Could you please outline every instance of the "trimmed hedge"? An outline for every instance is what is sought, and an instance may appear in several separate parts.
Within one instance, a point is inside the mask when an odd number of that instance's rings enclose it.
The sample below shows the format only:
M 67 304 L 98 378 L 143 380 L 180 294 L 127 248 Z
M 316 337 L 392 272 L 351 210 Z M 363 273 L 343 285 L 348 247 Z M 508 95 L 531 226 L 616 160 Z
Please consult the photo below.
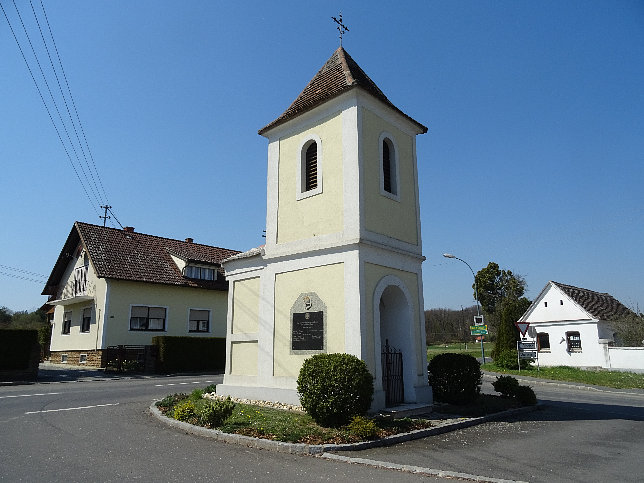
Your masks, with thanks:
M 225 338 L 176 336 L 157 336 L 152 338 L 152 344 L 158 348 L 157 371 L 162 373 L 179 372 L 212 371 L 223 371 L 225 367 L 225 360 L 226 342 Z
M 297 390 L 300 396 L 300 401 L 305 410 L 318 424 L 329 427 L 338 427 L 348 423 L 355 416 L 361 416 L 365 415 L 371 404 L 373 393 L 373 378 L 367 367 L 365 362 L 352 355 L 337 353 L 320 353 L 312 356 L 304 361 L 297 380 Z
M 474 401 L 478 397 L 482 380 L 482 374 L 478 360 L 471 355 L 454 353 L 445 353 L 434 356 L 428 365 L 429 384 L 432 386 L 434 397 L 438 401 L 454 404 L 467 404 Z
M 0 332 L 0 370 L 26 370 L 30 369 L 30 365 L 33 358 L 33 351 L 36 350 L 38 354 L 38 361 L 40 353 L 37 330 L 3 329 Z

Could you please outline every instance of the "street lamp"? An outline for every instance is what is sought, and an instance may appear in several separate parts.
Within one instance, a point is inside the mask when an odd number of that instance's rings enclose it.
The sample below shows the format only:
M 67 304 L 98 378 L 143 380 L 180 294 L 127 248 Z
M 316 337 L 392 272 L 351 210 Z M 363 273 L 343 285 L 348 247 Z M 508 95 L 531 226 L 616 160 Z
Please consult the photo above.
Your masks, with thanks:
M 480 310 L 478 296 L 478 289 L 477 284 L 476 277 L 471 266 L 464 260 L 450 253 L 444 253 L 443 255 L 445 258 L 456 259 L 466 264 L 472 273 L 474 280 L 475 293 L 477 310 L 477 316 L 480 316 Z M 485 364 L 485 355 L 483 343 L 483 339 L 482 336 L 480 340 L 481 342 L 481 349 L 483 364 Z

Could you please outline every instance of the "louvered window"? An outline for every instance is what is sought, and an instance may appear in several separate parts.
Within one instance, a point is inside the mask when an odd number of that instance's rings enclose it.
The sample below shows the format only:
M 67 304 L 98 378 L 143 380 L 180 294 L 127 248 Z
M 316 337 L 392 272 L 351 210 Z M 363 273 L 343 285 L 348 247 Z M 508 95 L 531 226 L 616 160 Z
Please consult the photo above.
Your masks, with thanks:
M 396 200 L 398 196 L 397 165 L 397 159 L 394 144 L 389 137 L 381 137 L 382 142 L 381 151 L 381 174 L 382 180 L 381 189 L 381 193 Z
M 317 144 L 314 140 L 309 146 L 306 151 L 305 158 L 305 170 L 304 191 L 310 191 L 316 189 L 318 185 L 317 166 Z
M 391 170 L 390 153 L 389 146 L 386 140 L 383 140 L 383 180 L 384 190 L 390 193 L 392 192 L 391 181 Z
M 209 310 L 190 309 L 189 318 L 189 332 L 209 332 L 209 320 L 210 314 Z

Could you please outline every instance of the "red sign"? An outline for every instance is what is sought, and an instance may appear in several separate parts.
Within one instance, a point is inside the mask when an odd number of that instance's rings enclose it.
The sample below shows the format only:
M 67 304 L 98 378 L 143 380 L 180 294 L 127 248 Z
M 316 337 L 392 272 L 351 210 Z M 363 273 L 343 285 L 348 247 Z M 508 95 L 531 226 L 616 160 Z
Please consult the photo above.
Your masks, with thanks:
M 531 324 L 528 322 L 515 322 L 515 324 L 514 324 L 520 332 L 523 338 L 526 334 L 529 326 Z

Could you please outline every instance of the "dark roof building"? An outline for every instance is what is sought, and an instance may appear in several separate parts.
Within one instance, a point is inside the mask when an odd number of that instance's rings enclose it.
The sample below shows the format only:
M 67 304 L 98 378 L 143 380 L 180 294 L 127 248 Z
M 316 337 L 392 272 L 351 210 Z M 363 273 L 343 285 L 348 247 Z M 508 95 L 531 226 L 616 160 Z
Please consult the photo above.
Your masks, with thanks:
M 87 251 L 90 263 L 98 277 L 111 279 L 203 288 L 217 290 L 227 290 L 228 285 L 225 279 L 221 261 L 239 253 L 239 251 L 195 243 L 189 238 L 183 241 L 135 232 L 133 228 L 127 227 L 122 230 L 80 222 L 75 222 L 47 282 L 42 294 L 53 296 L 57 294 L 60 283 L 70 260 L 74 257 L 80 245 Z M 186 264 L 192 263 L 210 266 L 220 274 L 213 280 L 196 279 L 184 276 L 173 257 L 179 259 Z
M 560 283 L 552 281 L 551 283 L 559 288 L 575 302 L 596 319 L 608 321 L 624 316 L 632 314 L 632 311 L 625 306 L 610 294 L 597 292 L 586 289 Z

